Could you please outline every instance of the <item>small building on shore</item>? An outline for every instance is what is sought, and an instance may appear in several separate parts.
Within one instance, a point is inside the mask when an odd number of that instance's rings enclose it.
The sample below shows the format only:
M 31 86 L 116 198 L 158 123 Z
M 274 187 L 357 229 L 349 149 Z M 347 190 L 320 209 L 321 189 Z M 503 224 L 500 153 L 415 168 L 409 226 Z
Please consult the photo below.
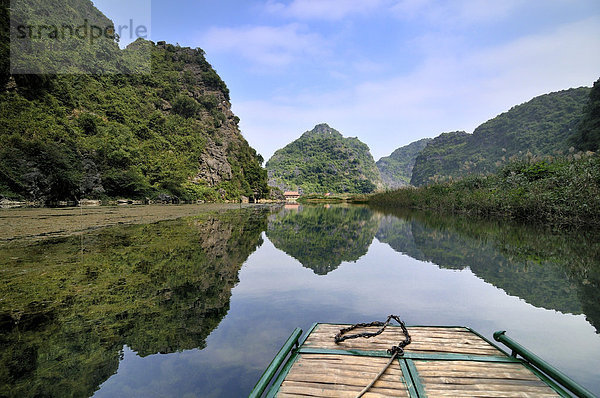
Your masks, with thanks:
M 294 202 L 300 197 L 300 193 L 297 191 L 285 191 L 284 194 L 284 196 L 287 202 Z

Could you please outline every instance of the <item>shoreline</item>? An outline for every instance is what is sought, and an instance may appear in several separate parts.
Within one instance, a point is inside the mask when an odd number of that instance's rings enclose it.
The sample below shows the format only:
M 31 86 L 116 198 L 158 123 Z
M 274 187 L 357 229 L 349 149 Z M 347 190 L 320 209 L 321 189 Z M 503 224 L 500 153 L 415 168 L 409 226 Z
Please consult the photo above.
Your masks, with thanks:
M 17 242 L 32 242 L 50 238 L 65 237 L 87 233 L 99 229 L 119 225 L 144 224 L 198 215 L 206 212 L 265 206 L 273 206 L 273 204 L 248 204 L 207 203 L 203 204 L 195 204 L 169 205 L 161 204 L 105 206 L 42 208 L 22 208 L 0 209 L 0 245 L 4 245 Z

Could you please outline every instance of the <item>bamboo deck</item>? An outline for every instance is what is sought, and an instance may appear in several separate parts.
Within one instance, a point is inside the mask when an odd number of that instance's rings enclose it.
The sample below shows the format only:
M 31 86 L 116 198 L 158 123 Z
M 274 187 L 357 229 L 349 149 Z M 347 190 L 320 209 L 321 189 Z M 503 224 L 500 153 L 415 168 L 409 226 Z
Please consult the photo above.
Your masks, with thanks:
M 552 397 L 561 396 L 559 387 L 525 363 L 510 356 L 470 329 L 459 327 L 407 327 L 413 341 L 405 350 L 405 354 L 393 363 L 366 394 L 364 398 L 395 397 Z M 355 397 L 384 368 L 390 357 L 386 350 L 404 339 L 400 328 L 389 326 L 381 335 L 368 339 L 362 338 L 347 340 L 339 344 L 334 343 L 334 335 L 347 325 L 316 324 L 285 367 L 268 396 L 287 397 Z M 378 330 L 374 328 L 355 329 L 353 333 Z

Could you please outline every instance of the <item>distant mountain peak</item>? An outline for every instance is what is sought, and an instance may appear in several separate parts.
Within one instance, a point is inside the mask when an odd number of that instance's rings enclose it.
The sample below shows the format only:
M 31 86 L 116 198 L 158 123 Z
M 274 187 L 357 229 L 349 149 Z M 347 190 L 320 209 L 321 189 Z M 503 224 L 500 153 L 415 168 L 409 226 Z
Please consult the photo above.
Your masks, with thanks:
M 315 126 L 312 130 L 304 132 L 300 137 L 284 147 L 276 151 L 266 165 L 270 184 L 283 190 L 297 190 L 303 193 L 328 192 L 346 192 L 357 193 L 370 192 L 381 186 L 381 178 L 368 146 L 356 138 L 346 138 L 338 131 L 323 123 Z
M 316 125 L 313 129 L 304 133 L 303 136 L 311 137 L 312 136 L 333 136 L 339 138 L 343 137 L 341 133 L 328 125 L 327 123 L 321 123 Z

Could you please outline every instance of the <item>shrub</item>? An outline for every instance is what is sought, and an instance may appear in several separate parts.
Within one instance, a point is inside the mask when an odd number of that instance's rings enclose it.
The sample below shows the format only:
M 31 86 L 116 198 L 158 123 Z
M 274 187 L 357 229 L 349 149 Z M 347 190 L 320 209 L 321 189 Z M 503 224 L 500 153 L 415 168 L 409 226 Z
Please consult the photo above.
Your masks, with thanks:
M 191 118 L 197 115 L 200 110 L 200 106 L 197 101 L 190 97 L 185 95 L 178 95 L 173 103 L 173 112 L 179 115 L 187 118 Z
M 583 226 L 600 226 L 600 156 L 591 153 L 555 158 L 550 157 L 542 159 L 531 157 L 515 159 L 503 167 L 497 174 L 486 176 L 471 176 L 460 180 L 434 184 L 417 188 L 405 188 L 374 195 L 369 198 L 369 203 L 377 206 L 427 209 L 450 213 L 463 213 L 484 216 L 490 216 L 560 225 Z
M 79 126 L 85 134 L 90 135 L 94 135 L 98 133 L 98 125 L 99 119 L 97 116 L 87 113 L 83 113 L 78 117 L 77 121 Z

